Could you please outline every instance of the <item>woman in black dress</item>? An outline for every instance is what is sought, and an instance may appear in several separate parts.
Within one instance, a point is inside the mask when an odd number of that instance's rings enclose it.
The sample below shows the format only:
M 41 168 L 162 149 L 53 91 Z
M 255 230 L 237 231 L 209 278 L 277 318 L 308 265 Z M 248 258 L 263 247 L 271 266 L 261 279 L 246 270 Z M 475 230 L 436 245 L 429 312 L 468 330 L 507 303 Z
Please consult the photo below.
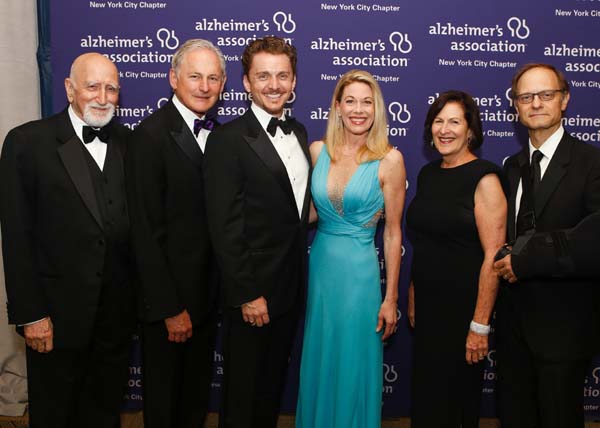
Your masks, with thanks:
M 449 91 L 440 95 L 430 108 L 425 122 L 424 141 L 440 153 L 441 158 L 424 166 L 419 173 L 416 194 L 407 211 L 407 226 L 413 249 L 413 260 L 409 293 L 409 319 L 415 331 L 412 428 L 478 428 L 483 363 L 488 352 L 489 323 L 497 292 L 498 280 L 492 269 L 494 255 L 505 241 L 505 223 L 507 206 L 499 178 L 500 170 L 495 164 L 478 158 L 473 152 L 484 141 L 478 107 L 470 95 L 459 91 Z

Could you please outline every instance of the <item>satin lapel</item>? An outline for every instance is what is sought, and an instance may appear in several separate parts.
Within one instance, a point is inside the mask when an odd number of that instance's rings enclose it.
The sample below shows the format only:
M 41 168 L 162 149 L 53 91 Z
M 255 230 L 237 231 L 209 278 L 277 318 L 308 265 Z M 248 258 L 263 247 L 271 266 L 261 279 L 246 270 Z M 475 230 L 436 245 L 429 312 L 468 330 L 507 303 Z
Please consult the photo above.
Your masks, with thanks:
M 301 220 L 304 220 L 308 216 L 310 204 L 310 194 L 312 171 L 312 163 L 309 150 L 307 136 L 305 131 L 302 126 L 298 126 L 296 121 L 295 127 L 294 125 L 293 130 L 297 138 L 308 163 L 309 169 L 307 184 L 307 187 L 305 191 L 305 195 L 303 203 Z
M 516 240 L 516 202 L 517 192 L 521 177 L 520 172 L 522 165 L 528 162 L 528 150 L 526 149 L 516 155 L 515 161 L 511 163 L 507 171 L 507 178 L 509 187 L 508 210 L 508 219 L 507 223 L 508 229 L 508 241 L 510 242 Z
M 59 155 L 68 173 L 84 203 L 100 227 L 103 227 L 90 172 L 82 150 L 85 150 L 79 138 L 73 133 L 69 139 L 57 149 Z
M 569 136 L 565 133 L 558 146 L 545 172 L 536 192 L 535 203 L 535 212 L 537 217 L 540 218 L 550 197 L 555 190 L 565 174 L 571 158 L 571 151 L 572 143 Z
M 108 148 L 107 149 L 107 161 L 109 153 L 112 157 L 111 160 L 115 165 L 115 169 L 118 174 L 118 179 L 120 183 L 125 183 L 124 153 L 125 145 L 123 141 L 121 141 L 115 137 L 112 137 L 112 135 L 116 135 L 116 132 L 111 132 L 111 136 Z M 127 200 L 124 201 L 128 210 Z M 122 190 L 125 192 L 125 189 Z
M 203 154 L 196 139 L 171 101 L 169 101 L 168 107 L 169 109 L 170 121 L 173 125 L 170 131 L 170 133 L 174 140 L 186 155 L 190 158 L 192 162 L 200 168 L 202 167 L 203 158 Z
M 244 138 L 251 148 L 262 161 L 275 177 L 277 181 L 289 198 L 294 207 L 296 208 L 296 204 L 291 184 L 285 167 L 273 145 L 265 132 L 250 109 L 244 116 L 250 127 L 252 135 L 246 135 Z

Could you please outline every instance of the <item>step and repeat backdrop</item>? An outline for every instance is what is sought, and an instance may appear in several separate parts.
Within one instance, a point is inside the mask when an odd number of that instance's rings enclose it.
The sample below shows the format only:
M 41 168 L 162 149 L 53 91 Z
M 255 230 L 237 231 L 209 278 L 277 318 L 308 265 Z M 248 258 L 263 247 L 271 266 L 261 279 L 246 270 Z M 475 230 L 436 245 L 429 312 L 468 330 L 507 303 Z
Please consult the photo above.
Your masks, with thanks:
M 274 1 L 221 0 L 217 2 L 194 0 L 131 1 L 53 0 L 51 8 L 51 27 L 54 111 L 59 111 L 66 106 L 63 81 L 75 56 L 94 50 L 112 59 L 119 69 L 122 91 L 117 117 L 123 125 L 133 128 L 170 98 L 168 73 L 173 52 L 188 38 L 207 38 L 221 48 L 227 61 L 228 82 L 215 111 L 223 123 L 243 114 L 249 106 L 249 98 L 242 85 L 240 57 L 246 43 L 266 35 L 279 35 L 297 47 L 299 54 L 296 91 L 286 110 L 305 124 L 312 140 L 320 139 L 324 134 L 331 94 L 340 75 L 353 67 L 370 71 L 380 83 L 387 104 L 390 142 L 404 154 L 408 177 L 407 204 L 414 195 L 414 183 L 420 168 L 436 155 L 422 144 L 423 124 L 428 107 L 440 92 L 456 88 L 472 93 L 480 106 L 486 138 L 479 155 L 500 164 L 505 157 L 519 150 L 527 138 L 509 97 L 510 78 L 519 66 L 531 61 L 552 63 L 565 73 L 572 88 L 570 106 L 563 123 L 568 131 L 589 144 L 600 146 L 600 39 L 600 0 L 548 0 L 541 2 L 474 0 L 433 0 L 418 2 L 411 0 L 338 0 Z M 410 241 L 405 243 L 399 302 L 400 327 L 385 347 L 383 413 L 385 417 L 409 416 L 412 354 L 412 337 L 405 314 L 411 255 Z M 587 419 L 600 419 L 600 357 L 590 368 L 584 390 Z M 138 344 L 134 341 L 126 407 L 141 408 L 141 372 Z M 485 362 L 482 416 L 494 416 L 495 354 L 493 348 Z M 283 411 L 294 412 L 301 334 L 291 357 Z M 213 405 L 216 410 L 224 359 L 218 347 L 214 353 Z M 441 358 L 432 370 L 441 372 L 448 369 Z M 381 251 L 381 269 L 385 265 Z

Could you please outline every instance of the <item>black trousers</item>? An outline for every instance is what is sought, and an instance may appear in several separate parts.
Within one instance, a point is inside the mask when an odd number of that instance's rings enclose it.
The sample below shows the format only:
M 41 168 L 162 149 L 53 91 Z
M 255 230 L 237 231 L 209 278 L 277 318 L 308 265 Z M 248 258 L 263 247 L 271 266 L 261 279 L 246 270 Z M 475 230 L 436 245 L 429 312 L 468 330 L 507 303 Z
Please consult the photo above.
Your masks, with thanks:
M 224 313 L 223 343 L 224 365 L 224 376 L 221 397 L 221 407 L 219 421 L 219 428 L 276 428 L 280 408 L 281 398 L 290 351 L 297 324 L 297 311 L 293 310 L 274 320 L 262 327 L 254 327 L 243 321 L 240 308 L 231 308 Z
M 29 428 L 114 428 L 120 425 L 120 411 L 126 386 L 133 318 L 124 315 L 124 311 L 134 313 L 133 307 L 127 308 L 129 300 L 125 299 L 130 290 L 125 291 L 109 283 L 103 287 L 97 312 L 93 335 L 88 345 L 80 348 L 70 349 L 58 347 L 46 354 L 42 354 L 27 347 L 26 356 L 28 375 L 29 413 Z
M 497 319 L 497 381 L 498 413 L 502 428 L 584 428 L 583 393 L 586 371 L 592 358 L 578 358 L 562 361 L 552 361 L 532 352 L 521 332 L 521 327 L 517 318 L 512 314 L 499 313 Z
M 142 335 L 144 426 L 148 428 L 202 428 L 207 414 L 212 373 L 212 358 L 216 321 L 211 317 L 208 321 L 192 327 L 192 337 L 185 342 L 177 343 L 168 340 L 168 334 L 164 321 L 144 325 Z

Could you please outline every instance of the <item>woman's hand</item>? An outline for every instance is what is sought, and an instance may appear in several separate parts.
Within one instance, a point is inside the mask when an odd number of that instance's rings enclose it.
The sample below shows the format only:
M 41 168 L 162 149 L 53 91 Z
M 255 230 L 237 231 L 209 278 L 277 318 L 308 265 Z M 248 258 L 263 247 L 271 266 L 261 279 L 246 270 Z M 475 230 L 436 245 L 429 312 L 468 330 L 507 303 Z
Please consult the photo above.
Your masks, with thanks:
M 466 360 L 469 365 L 476 364 L 483 360 L 487 355 L 489 350 L 488 347 L 488 335 L 480 335 L 469 330 L 466 341 Z
M 391 334 L 395 332 L 396 328 L 397 320 L 397 303 L 394 301 L 390 301 L 384 300 L 380 308 L 378 316 L 378 322 L 376 330 L 377 333 L 381 331 L 385 327 L 382 337 L 382 341 L 385 341 Z

